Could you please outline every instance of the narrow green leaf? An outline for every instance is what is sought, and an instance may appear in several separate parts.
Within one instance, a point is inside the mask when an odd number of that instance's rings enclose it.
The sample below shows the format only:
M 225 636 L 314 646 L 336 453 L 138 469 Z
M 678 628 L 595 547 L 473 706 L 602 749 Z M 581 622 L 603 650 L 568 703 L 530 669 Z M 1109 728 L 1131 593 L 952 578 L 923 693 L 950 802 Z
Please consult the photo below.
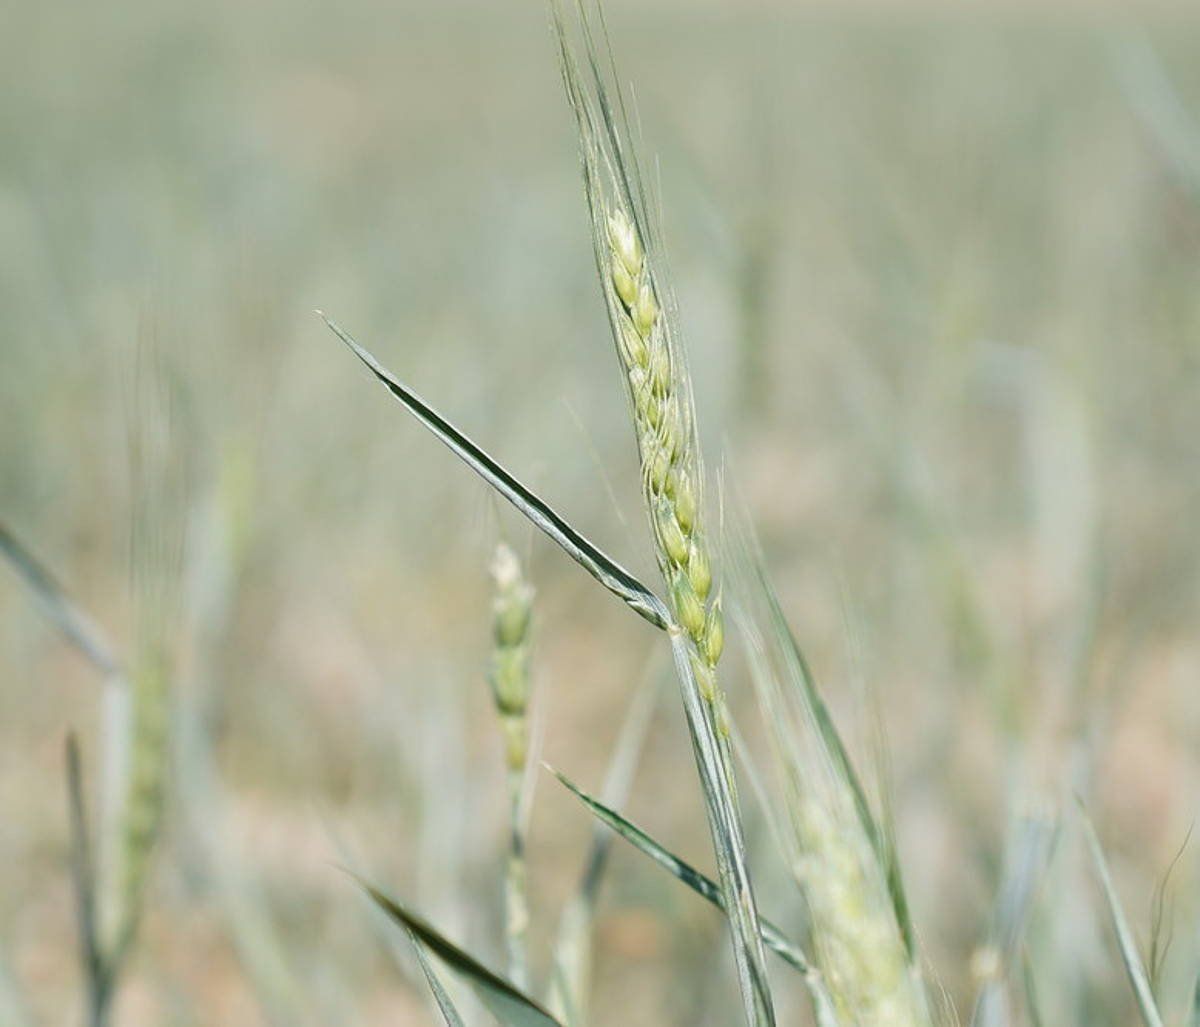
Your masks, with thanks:
M 553 767 L 547 767 L 564 786 L 580 799 L 594 816 L 686 886 L 719 909 L 724 909 L 721 891 L 716 882 L 668 850 L 635 824 L 586 792 Z M 811 964 L 797 945 L 770 921 L 759 919 L 762 941 L 783 960 L 803 975 L 818 1010 L 819 1023 L 826 1025 L 836 1024 L 832 1004 L 819 973 Z
M 335 322 L 320 314 L 327 325 L 409 411 L 430 431 L 597 580 L 645 619 L 665 631 L 671 621 L 666 605 L 647 587 L 573 528 L 565 519 L 475 443 L 397 379 Z
M 642 829 L 579 787 L 555 768 L 547 766 L 551 773 L 585 805 L 595 817 L 703 898 L 719 909 L 724 909 L 721 891 L 717 883 L 657 842 Z M 800 950 L 777 928 L 768 921 L 760 920 L 762 940 L 785 961 L 802 973 L 809 973 L 813 969 Z
M 1200 1027 L 1200 975 L 1198 975 L 1193 987 L 1190 1007 L 1188 1015 L 1188 1027 Z
M 397 380 L 335 323 L 326 318 L 326 323 L 387 388 L 427 428 L 608 589 L 651 623 L 668 631 L 695 758 L 704 793 L 706 812 L 720 875 L 724 904 L 731 926 L 735 960 L 750 1023 L 773 1025 L 772 1007 L 740 819 L 731 778 L 725 771 L 723 751 L 703 704 L 683 632 L 674 622 L 667 607 L 655 594 L 577 532 L 566 521 L 486 453 Z
M 88 992 L 89 1018 L 94 1021 L 102 1018 L 109 1001 L 111 981 L 97 934 L 95 886 L 95 870 L 91 847 L 90 833 L 82 779 L 81 763 L 77 738 L 72 732 L 67 738 L 65 748 L 68 802 L 68 818 L 71 841 L 71 871 L 76 903 L 81 965 Z
M 102 632 L 88 616 L 71 601 L 52 573 L 40 563 L 4 524 L 0 522 L 0 551 L 10 563 L 50 618 L 65 636 L 103 676 L 109 677 L 119 673 L 119 665 Z
M 426 954 L 424 947 L 415 933 L 409 929 L 408 934 L 418 961 L 441 1013 L 448 1027 L 466 1027 L 463 1020 Z
M 483 1004 L 505 1027 L 562 1027 L 558 1020 L 513 985 L 493 972 L 442 935 L 430 925 L 385 894 L 356 876 L 356 881 L 383 912 L 432 951 L 473 988 Z
M 1147 1027 L 1163 1027 L 1163 1021 L 1155 1000 L 1147 973 L 1138 952 L 1136 942 L 1120 903 L 1098 838 L 1091 822 L 1081 804 L 1080 810 L 1086 836 L 1093 859 L 1106 899 L 1121 955 L 1135 995 L 1142 1018 Z

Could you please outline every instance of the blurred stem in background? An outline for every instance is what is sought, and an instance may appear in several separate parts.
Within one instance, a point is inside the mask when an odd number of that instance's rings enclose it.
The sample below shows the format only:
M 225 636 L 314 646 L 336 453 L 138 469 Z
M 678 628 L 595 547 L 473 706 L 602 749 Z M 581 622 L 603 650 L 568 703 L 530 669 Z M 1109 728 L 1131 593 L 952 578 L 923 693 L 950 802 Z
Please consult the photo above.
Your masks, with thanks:
M 31 1027 L 33 1021 L 19 987 L 8 968 L 4 955 L 0 952 L 0 1022 L 13 1027 Z
M 1116 74 L 1133 110 L 1159 149 L 1165 163 L 1194 202 L 1200 205 L 1200 128 L 1173 85 L 1160 57 L 1146 36 L 1114 33 L 1109 37 L 1109 49 Z
M 96 869 L 85 809 L 81 762 L 77 743 L 71 736 L 67 750 L 67 777 L 73 873 L 78 917 L 79 946 L 86 991 L 84 1005 L 86 1022 L 93 1027 L 106 1023 L 111 996 L 113 979 L 97 927 Z M 104 702 L 110 704 L 112 695 L 126 691 L 125 679 L 113 650 L 99 627 L 71 600 L 55 578 L 6 526 L 0 523 L 0 551 L 62 634 L 100 674 L 106 683 Z M 6 976 L 0 972 L 0 1010 L 19 1024 L 23 1006 L 15 984 L 9 985 Z
M 562 910 L 554 949 L 552 977 L 550 983 L 548 1009 L 571 1027 L 585 1027 L 589 1016 L 594 941 L 593 936 L 597 904 L 614 837 L 610 829 L 599 822 L 593 829 L 592 839 L 577 888 Z M 655 710 L 668 678 L 655 668 L 653 660 L 646 679 L 635 687 L 619 736 L 613 749 L 603 788 L 603 800 L 611 807 L 625 806 L 632 787 L 637 767 Z
M 266 911 L 227 848 L 228 818 L 213 750 L 214 715 L 220 675 L 216 658 L 227 643 L 248 544 L 254 469 L 247 446 L 230 446 L 224 453 L 213 502 L 197 520 L 186 598 L 195 653 L 191 688 L 173 690 L 172 652 L 178 632 L 185 485 L 181 454 L 172 446 L 171 409 L 163 367 L 139 363 L 130 433 L 134 521 L 131 536 L 139 636 L 141 685 L 131 688 L 114 649 L 99 626 L 71 600 L 56 578 L 0 523 L 0 550 L 51 620 L 105 681 L 103 728 L 106 757 L 105 803 L 97 830 L 110 850 L 97 867 L 85 810 L 84 770 L 73 738 L 67 751 L 74 870 L 87 995 L 87 1023 L 107 1024 L 121 970 L 131 953 L 169 780 L 177 785 L 184 828 L 213 885 L 236 951 L 269 1022 L 281 1026 L 314 1022 L 298 998 L 302 993 Z M 0 972 L 0 1023 L 28 1023 L 15 983 Z M 178 744 L 173 775 L 167 758 L 172 737 Z
M 190 569 L 187 605 L 192 617 L 190 633 L 196 642 L 196 660 L 190 688 L 180 690 L 171 723 L 177 743 L 176 782 L 189 849 L 199 853 L 202 871 L 211 875 L 216 901 L 222 910 L 233 945 L 268 1022 L 277 1026 L 316 1023 L 300 997 L 304 994 L 262 900 L 225 844 L 229 837 L 228 811 L 213 749 L 214 705 L 218 693 L 216 655 L 226 646 L 247 549 L 253 470 L 247 451 L 234 447 L 226 452 L 214 500 L 198 524 Z M 129 711 L 127 687 L 118 657 L 101 629 L 71 601 L 63 588 L 4 525 L 0 524 L 0 550 L 68 641 L 80 651 L 106 682 L 106 733 L 118 726 L 120 734 L 105 733 L 107 749 L 128 738 L 123 724 L 111 714 Z M 90 1025 L 107 1023 L 121 964 L 119 949 L 105 948 L 94 919 L 100 911 L 91 835 L 83 808 L 82 770 L 77 746 L 72 742 L 68 763 L 76 886 L 85 974 L 88 983 L 87 1016 Z M 0 966 L 0 1024 L 30 1023 L 16 985 Z M 143 763 L 143 773 L 162 770 L 156 759 Z M 132 941 L 132 925 L 126 920 L 126 950 Z M 112 824 L 100 824 L 100 833 L 118 833 Z M 147 874 L 146 852 L 140 858 L 140 873 Z M 162 710 L 157 698 L 150 711 Z M 155 736 L 156 751 L 165 738 Z
M 227 786 L 221 776 L 216 750 L 224 697 L 230 685 L 228 666 L 221 656 L 229 650 L 253 536 L 257 463 L 253 442 L 236 437 L 221 450 L 215 487 L 193 521 L 187 584 L 187 606 L 194 657 L 179 690 L 176 724 L 177 744 L 176 776 L 182 829 L 188 841 L 182 857 L 195 852 L 199 871 L 221 912 L 234 950 L 266 1021 L 275 1027 L 301 1027 L 339 1016 L 344 1010 L 315 1007 L 313 992 L 302 985 L 254 876 L 234 852 Z

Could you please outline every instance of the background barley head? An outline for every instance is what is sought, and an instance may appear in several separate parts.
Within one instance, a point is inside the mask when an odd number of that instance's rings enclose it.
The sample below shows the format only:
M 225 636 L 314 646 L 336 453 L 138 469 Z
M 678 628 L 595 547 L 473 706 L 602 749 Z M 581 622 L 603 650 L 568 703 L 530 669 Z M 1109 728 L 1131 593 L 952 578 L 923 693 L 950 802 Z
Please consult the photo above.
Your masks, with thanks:
M 504 737 L 506 765 L 512 787 L 519 793 L 521 779 L 527 762 L 529 733 L 527 713 L 530 690 L 529 669 L 533 590 L 524 578 L 518 558 L 508 544 L 500 543 L 489 566 L 495 586 L 493 605 L 493 631 L 494 647 L 489 678 Z
M 505 916 L 510 975 L 516 985 L 525 986 L 528 977 L 525 945 L 529 916 L 526 888 L 524 789 L 529 750 L 529 726 L 527 713 L 530 691 L 530 650 L 533 590 L 525 579 L 517 556 L 506 543 L 497 545 L 490 567 L 495 587 L 493 606 L 493 649 L 490 682 L 503 736 L 509 798 L 510 840 L 505 879 Z
M 102 928 L 108 972 L 115 975 L 133 943 L 138 928 L 154 850 L 160 833 L 170 775 L 171 691 L 181 612 L 181 584 L 187 496 L 187 466 L 185 437 L 181 430 L 179 401 L 162 354 L 153 343 L 139 343 L 134 373 L 129 442 L 132 512 L 130 538 L 131 575 L 137 635 L 127 694 L 115 705 L 108 722 L 106 799 L 109 817 L 106 842 L 105 885 L 102 892 Z

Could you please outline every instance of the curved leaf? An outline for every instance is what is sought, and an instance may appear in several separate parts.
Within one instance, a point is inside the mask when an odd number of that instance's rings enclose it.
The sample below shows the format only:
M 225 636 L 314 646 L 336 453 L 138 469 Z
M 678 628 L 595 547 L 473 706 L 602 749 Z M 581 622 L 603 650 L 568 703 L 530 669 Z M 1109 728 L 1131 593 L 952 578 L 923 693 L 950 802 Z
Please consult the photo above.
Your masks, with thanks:
M 441 1013 L 448 1027 L 466 1027 L 463 1020 L 426 954 L 424 947 L 415 933 L 411 929 L 408 933 L 417 959 Z
M 548 766 L 551 773 L 585 805 L 594 816 L 681 882 L 719 909 L 724 909 L 721 891 L 717 883 L 657 842 L 642 829 L 614 810 L 590 795 L 557 770 Z M 835 1023 L 832 1004 L 820 975 L 796 944 L 771 922 L 760 918 L 759 925 L 763 942 L 783 960 L 803 975 L 817 1008 L 819 1021 L 822 1025 Z
M 1133 989 L 1142 1018 L 1147 1027 L 1163 1027 L 1163 1020 L 1156 1003 L 1148 976 L 1137 949 L 1136 941 L 1121 906 L 1098 838 L 1090 820 L 1081 805 L 1081 815 L 1087 840 L 1108 907 L 1122 958 Z
M 48 569 L 44 567 L 4 524 L 0 522 L 0 550 L 63 634 L 104 677 L 112 677 L 119 673 L 119 664 L 101 630 L 85 613 L 68 598 L 65 591 Z
M 335 322 L 318 312 L 326 324 L 417 419 L 536 526 L 552 539 L 604 586 L 652 624 L 665 630 L 671 621 L 664 603 L 648 588 L 574 529 L 567 521 L 468 437 L 397 379 Z
M 387 371 L 335 323 L 325 318 L 327 324 L 404 406 L 454 452 L 601 583 L 643 617 L 668 632 L 695 759 L 704 794 L 707 819 L 720 874 L 724 908 L 730 923 L 735 961 L 750 1024 L 774 1024 L 770 991 L 765 971 L 758 920 L 737 804 L 721 745 L 700 695 L 685 637 L 662 600 L 572 528 L 560 515 Z
M 380 909 L 390 918 L 446 963 L 449 968 L 471 985 L 486 1008 L 506 1027 L 562 1027 L 559 1021 L 537 1003 L 446 938 L 424 920 L 407 910 L 393 899 L 356 876 L 357 882 Z

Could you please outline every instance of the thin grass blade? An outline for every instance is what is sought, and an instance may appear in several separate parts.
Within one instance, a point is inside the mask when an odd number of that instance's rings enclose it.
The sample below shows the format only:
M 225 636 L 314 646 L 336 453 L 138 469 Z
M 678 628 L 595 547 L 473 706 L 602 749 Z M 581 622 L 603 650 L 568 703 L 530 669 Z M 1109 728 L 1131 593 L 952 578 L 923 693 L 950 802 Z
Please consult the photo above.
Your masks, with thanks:
M 416 957 L 441 1013 L 448 1027 L 466 1027 L 463 1020 L 426 953 L 424 947 L 415 933 L 410 930 L 409 935 Z
M 548 767 L 564 786 L 580 799 L 594 816 L 686 886 L 719 909 L 724 909 L 721 890 L 717 883 L 657 842 L 642 829 L 601 801 L 594 798 L 554 768 Z M 838 1022 L 832 1002 L 819 972 L 811 964 L 800 948 L 770 921 L 760 918 L 758 922 L 762 941 L 783 960 L 802 975 L 812 998 L 820 1027 L 837 1027 Z
M 558 780 L 580 800 L 596 818 L 703 898 L 718 908 L 723 908 L 721 890 L 717 883 L 657 842 L 643 830 L 623 816 L 573 783 L 570 779 L 553 767 L 548 767 Z M 812 973 L 812 968 L 803 954 L 781 931 L 766 920 L 760 920 L 763 941 L 786 962 L 802 973 Z
M 447 939 L 430 925 L 385 894 L 361 879 L 354 878 L 377 906 L 390 918 L 446 963 L 453 971 L 471 985 L 486 1008 L 506 1027 L 562 1027 L 559 1021 L 536 1002 Z
M 0 522 L 0 551 L 10 563 L 48 615 L 72 645 L 106 678 L 119 673 L 118 661 L 99 627 L 71 600 L 53 575 L 16 537 L 4 524 Z
M 97 934 L 96 905 L 96 881 L 89 824 L 84 794 L 78 741 L 73 733 L 68 735 L 65 747 L 69 821 L 71 841 L 71 869 L 77 913 L 81 965 L 87 988 L 87 1013 L 89 1024 L 103 1023 L 107 1006 L 110 981 Z
M 670 623 L 670 616 L 663 602 L 642 583 L 573 528 L 567 521 L 480 447 L 397 379 L 335 322 L 321 314 L 326 324 L 388 389 L 397 400 L 440 440 L 606 588 L 652 624 L 665 630 Z
M 1154 997 L 1149 978 L 1138 951 L 1135 939 L 1119 901 L 1102 848 L 1090 819 L 1081 807 L 1081 815 L 1088 844 L 1103 889 L 1121 954 L 1145 1027 L 1163 1027 L 1163 1020 Z

